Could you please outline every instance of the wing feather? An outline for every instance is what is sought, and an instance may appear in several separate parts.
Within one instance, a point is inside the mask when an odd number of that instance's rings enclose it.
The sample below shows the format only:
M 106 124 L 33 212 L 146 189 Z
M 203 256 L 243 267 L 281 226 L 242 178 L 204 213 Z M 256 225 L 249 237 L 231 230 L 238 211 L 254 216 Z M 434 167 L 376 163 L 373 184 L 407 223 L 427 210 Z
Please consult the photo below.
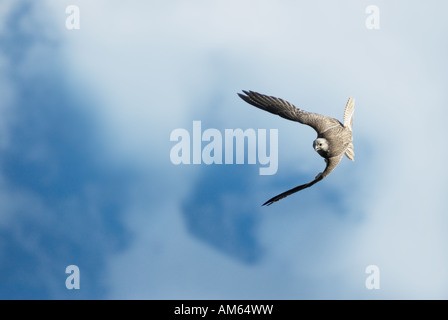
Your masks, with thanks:
M 248 103 L 258 108 L 280 116 L 286 119 L 294 121 L 311 126 L 318 134 L 322 133 L 336 125 L 340 125 L 339 121 L 333 118 L 314 113 L 308 112 L 298 108 L 289 102 L 285 100 L 271 96 L 264 95 L 256 92 L 243 90 L 243 94 L 238 93 L 239 97 Z
M 314 180 L 308 183 L 300 185 L 296 187 L 286 191 L 270 199 L 263 204 L 263 206 L 267 205 L 268 206 L 275 202 L 276 202 L 292 194 L 312 186 L 323 179 L 331 173 L 336 167 L 342 159 L 343 153 L 341 155 L 326 159 L 326 166 L 325 170 L 317 175 Z

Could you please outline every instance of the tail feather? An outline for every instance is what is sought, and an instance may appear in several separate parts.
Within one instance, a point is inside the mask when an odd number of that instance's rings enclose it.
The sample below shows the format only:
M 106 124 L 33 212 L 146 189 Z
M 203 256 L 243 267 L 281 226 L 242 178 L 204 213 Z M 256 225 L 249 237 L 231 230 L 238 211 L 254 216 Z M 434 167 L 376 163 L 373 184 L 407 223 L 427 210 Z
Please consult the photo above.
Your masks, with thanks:
M 345 152 L 345 154 L 350 160 L 354 161 L 354 156 L 355 154 L 353 148 L 354 148 L 353 143 L 350 143 Z
M 344 111 L 344 126 L 347 128 L 351 131 L 352 131 L 353 119 L 354 113 L 354 109 L 355 99 L 354 99 L 350 96 L 347 102 L 346 107 Z

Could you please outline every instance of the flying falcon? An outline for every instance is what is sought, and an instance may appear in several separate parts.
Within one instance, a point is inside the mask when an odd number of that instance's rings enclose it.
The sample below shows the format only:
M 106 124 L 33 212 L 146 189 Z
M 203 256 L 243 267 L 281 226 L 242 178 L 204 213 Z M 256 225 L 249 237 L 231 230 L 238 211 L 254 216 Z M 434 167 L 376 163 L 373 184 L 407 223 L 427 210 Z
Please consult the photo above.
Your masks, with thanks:
M 282 193 L 266 201 L 263 205 L 269 205 L 286 197 L 289 195 L 309 187 L 320 181 L 330 174 L 340 162 L 344 154 L 351 160 L 354 161 L 354 156 L 352 130 L 355 100 L 350 97 L 347 102 L 344 113 L 344 124 L 336 119 L 315 113 L 311 113 L 300 109 L 288 102 L 282 99 L 257 93 L 257 92 L 243 90 L 244 95 L 239 93 L 238 96 L 248 103 L 256 107 L 287 119 L 311 126 L 316 131 L 318 135 L 313 144 L 313 148 L 324 158 L 326 165 L 324 171 L 318 174 L 313 181 L 296 187 Z

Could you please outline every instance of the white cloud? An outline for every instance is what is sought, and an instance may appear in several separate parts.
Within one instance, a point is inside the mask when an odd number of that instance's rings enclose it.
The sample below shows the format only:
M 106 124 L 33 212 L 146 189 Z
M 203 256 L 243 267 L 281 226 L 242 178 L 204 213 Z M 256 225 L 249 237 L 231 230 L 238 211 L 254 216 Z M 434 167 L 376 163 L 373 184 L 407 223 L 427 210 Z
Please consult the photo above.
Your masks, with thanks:
M 439 43 L 430 42 L 422 49 L 412 36 L 401 37 L 406 9 L 414 12 L 415 4 L 379 5 L 384 17 L 380 31 L 367 31 L 364 26 L 365 9 L 362 4 L 322 2 L 308 5 L 285 3 L 278 5 L 268 1 L 255 5 L 250 1 L 223 3 L 200 1 L 195 3 L 173 2 L 164 4 L 78 1 L 81 11 L 81 31 L 63 31 L 68 72 L 73 75 L 74 83 L 81 81 L 100 102 L 97 112 L 102 116 L 105 136 L 114 157 L 122 156 L 142 169 L 147 176 L 157 173 L 163 191 L 157 204 L 142 203 L 136 210 L 131 202 L 126 222 L 135 235 L 134 243 L 124 252 L 110 257 L 107 280 L 112 298 L 375 298 L 446 298 L 447 268 L 444 195 L 446 191 L 443 142 L 446 98 L 439 69 L 435 68 L 430 55 L 438 56 Z M 300 107 L 342 118 L 343 106 L 349 94 L 356 96 L 355 129 L 356 163 L 344 163 L 323 184 L 335 191 L 343 183 L 347 188 L 341 201 L 349 213 L 336 212 L 320 198 L 316 189 L 301 196 L 313 199 L 316 204 L 303 207 L 299 196 L 264 211 L 257 236 L 266 250 L 262 261 L 255 265 L 245 265 L 218 252 L 192 237 L 184 226 L 179 206 L 188 194 L 201 167 L 172 171 L 169 155 L 169 132 L 203 115 L 219 119 L 224 126 L 280 127 L 280 163 L 294 172 L 310 172 L 310 178 L 323 167 L 323 161 L 313 154 L 310 146 L 315 134 L 310 130 L 247 107 L 234 94 L 240 89 L 251 89 L 286 98 Z M 378 295 L 364 288 L 364 267 L 375 263 L 381 270 L 382 288 Z M 63 29 L 64 2 L 46 1 Z M 212 102 L 214 93 L 223 91 L 229 91 L 218 109 Z M 423 34 L 438 34 L 443 39 L 447 27 L 426 29 Z M 419 16 L 419 26 L 426 22 L 435 17 Z M 445 63 L 438 58 L 436 65 Z

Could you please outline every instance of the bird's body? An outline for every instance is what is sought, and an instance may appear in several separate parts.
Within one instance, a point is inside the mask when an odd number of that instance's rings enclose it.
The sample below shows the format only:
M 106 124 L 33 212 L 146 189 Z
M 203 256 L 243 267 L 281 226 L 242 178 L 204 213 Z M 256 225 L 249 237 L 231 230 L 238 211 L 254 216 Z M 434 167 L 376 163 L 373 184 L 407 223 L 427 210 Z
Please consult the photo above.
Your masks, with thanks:
M 325 159 L 326 165 L 325 170 L 317 175 L 313 181 L 296 187 L 274 197 L 262 205 L 269 205 L 291 194 L 309 187 L 318 182 L 330 174 L 339 163 L 345 154 L 350 160 L 354 161 L 354 157 L 352 132 L 352 128 L 354 109 L 354 100 L 350 97 L 346 105 L 344 116 L 344 124 L 336 119 L 315 113 L 311 113 L 300 109 L 285 100 L 270 96 L 263 95 L 256 92 L 243 90 L 244 94 L 237 94 L 246 102 L 261 109 L 280 116 L 286 119 L 294 121 L 311 126 L 319 134 L 313 144 L 313 148 Z
M 326 150 L 316 150 L 320 155 L 325 158 L 330 158 L 342 154 L 347 150 L 348 144 L 352 142 L 352 135 L 350 131 L 341 124 L 339 123 L 338 125 L 322 133 L 318 134 L 317 139 L 322 138 L 328 141 L 329 148 Z

